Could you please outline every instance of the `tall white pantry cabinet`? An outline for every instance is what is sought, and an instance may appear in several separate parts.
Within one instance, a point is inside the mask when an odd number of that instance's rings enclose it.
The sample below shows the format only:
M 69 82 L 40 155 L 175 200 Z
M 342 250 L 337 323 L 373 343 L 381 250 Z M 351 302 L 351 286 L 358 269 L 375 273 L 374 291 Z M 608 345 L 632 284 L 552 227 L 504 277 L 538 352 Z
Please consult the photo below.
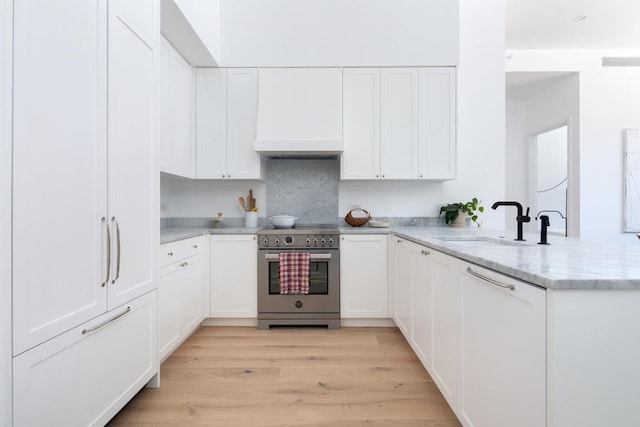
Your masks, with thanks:
M 73 0 L 62 3 L 39 0 L 13 1 L 13 34 L 12 231 L 12 415 L 13 425 L 103 425 L 158 372 L 157 346 L 156 249 L 158 242 L 158 176 L 155 159 L 157 131 L 157 72 L 159 44 L 159 2 L 155 0 Z

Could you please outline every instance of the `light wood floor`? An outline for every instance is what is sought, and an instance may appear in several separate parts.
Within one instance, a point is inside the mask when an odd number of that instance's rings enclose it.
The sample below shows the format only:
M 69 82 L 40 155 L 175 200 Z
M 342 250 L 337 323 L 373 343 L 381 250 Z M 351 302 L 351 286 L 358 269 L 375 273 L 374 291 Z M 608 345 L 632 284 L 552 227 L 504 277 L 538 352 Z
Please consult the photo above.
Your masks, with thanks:
M 253 426 L 257 427 L 290 426 L 336 427 L 367 426 L 387 427 L 408 426 L 452 427 L 461 425 L 397 328 L 344 328 L 333 332 L 322 328 L 273 328 L 268 331 L 238 327 L 202 327 L 161 365 L 161 387 L 157 389 L 144 389 L 110 422 L 109 427 Z

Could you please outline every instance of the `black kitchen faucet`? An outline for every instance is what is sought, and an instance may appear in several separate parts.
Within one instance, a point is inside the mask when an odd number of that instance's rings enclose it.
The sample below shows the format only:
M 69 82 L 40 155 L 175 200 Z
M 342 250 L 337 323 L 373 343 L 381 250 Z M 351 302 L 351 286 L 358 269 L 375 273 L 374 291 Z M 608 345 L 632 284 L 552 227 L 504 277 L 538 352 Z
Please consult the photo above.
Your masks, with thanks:
M 496 209 L 500 206 L 513 206 L 517 207 L 517 215 L 516 219 L 517 223 L 517 236 L 516 241 L 524 241 L 523 236 L 523 223 L 530 222 L 531 218 L 529 216 L 530 207 L 527 207 L 526 213 L 527 214 L 523 215 L 523 208 L 521 204 L 517 202 L 513 201 L 499 201 L 492 204 L 492 209 Z

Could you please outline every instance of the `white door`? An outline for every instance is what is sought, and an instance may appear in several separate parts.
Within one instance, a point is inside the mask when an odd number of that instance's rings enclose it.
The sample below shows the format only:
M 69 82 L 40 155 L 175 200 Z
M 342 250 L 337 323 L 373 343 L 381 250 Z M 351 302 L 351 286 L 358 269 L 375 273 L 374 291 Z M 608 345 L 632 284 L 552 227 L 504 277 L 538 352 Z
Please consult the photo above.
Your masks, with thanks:
M 156 250 L 154 235 L 160 225 L 152 219 L 157 217 L 157 210 L 155 192 L 156 175 L 154 146 L 156 135 L 155 105 L 157 98 L 155 92 L 157 83 L 156 68 L 159 41 L 152 36 L 158 25 L 157 4 L 153 0 L 139 1 L 112 0 L 109 4 L 109 25 L 108 150 L 109 165 L 108 199 L 109 219 L 113 236 L 111 272 L 111 280 L 108 286 L 109 307 L 115 307 L 153 289 L 154 268 L 152 255 Z
M 432 320 L 430 371 L 432 377 L 451 407 L 456 408 L 457 372 L 458 348 L 461 303 L 460 298 L 461 274 L 457 265 L 459 261 L 451 257 L 431 250 L 430 264 L 432 299 Z
M 106 38 L 102 30 L 106 21 L 106 9 L 103 2 L 84 0 L 57 2 L 22 0 L 14 2 L 14 87 L 13 184 L 13 353 L 17 354 L 104 312 L 106 308 L 106 294 L 101 284 L 105 279 L 106 239 L 106 224 L 100 221 L 106 216 L 106 137 L 105 133 L 106 99 Z
M 227 86 L 226 69 L 202 68 L 196 68 L 196 75 L 196 150 L 197 154 L 196 165 L 196 177 L 204 179 L 221 179 L 227 177 Z
M 418 152 L 417 145 L 418 139 L 417 114 L 418 110 L 417 81 L 417 70 L 413 68 L 389 68 L 381 70 L 381 170 L 382 178 L 389 179 L 418 179 Z
M 205 298 L 203 274 L 204 270 L 204 265 L 203 254 L 188 258 L 180 263 L 181 270 L 179 287 L 180 299 L 180 335 L 187 336 L 197 327 L 204 318 L 204 310 L 203 299 Z
M 212 235 L 210 248 L 211 262 L 211 317 L 230 318 L 257 318 L 257 243 L 255 235 Z
M 455 136 L 456 116 L 455 89 L 456 85 L 454 68 L 438 67 L 418 69 L 418 103 L 419 141 L 418 145 L 419 161 L 419 178 L 426 179 L 454 179 L 456 172 L 456 151 Z
M 434 302 L 432 295 L 432 282 L 430 264 L 430 257 L 431 253 L 430 249 L 416 245 L 411 252 L 411 268 L 412 306 L 413 320 L 411 335 L 411 342 L 415 352 L 425 367 L 429 367 L 431 362 L 432 332 L 432 306 Z
M 195 178 L 195 148 L 193 104 L 193 70 L 189 63 L 182 58 L 175 49 L 171 48 L 172 52 L 169 61 L 169 112 L 171 157 L 172 173 L 189 178 Z
M 227 170 L 228 178 L 239 179 L 257 179 L 261 177 L 260 163 L 260 157 L 254 150 L 254 144 L 256 137 L 258 77 L 256 68 L 229 68 L 227 72 Z
M 181 336 L 180 323 L 180 283 L 182 276 L 182 268 L 178 262 L 161 268 L 158 289 L 158 351 L 160 360 L 164 360 L 178 344 Z
M 530 427 L 545 426 L 546 419 L 546 294 L 543 290 L 476 266 L 468 266 L 462 277 L 462 304 L 460 385 L 459 414 L 464 425 L 471 427 L 511 427 L 515 426 Z
M 396 265 L 395 272 L 395 302 L 394 319 L 397 325 L 407 340 L 411 340 L 412 320 L 413 315 L 412 310 L 411 264 L 411 247 L 412 243 L 402 239 L 396 239 L 395 250 Z
M 344 68 L 343 73 L 343 131 L 344 151 L 341 157 L 342 179 L 373 179 L 380 178 L 380 70 L 376 68 Z
M 388 318 L 387 256 L 387 235 L 345 235 L 341 237 L 340 250 L 340 304 L 341 318 Z

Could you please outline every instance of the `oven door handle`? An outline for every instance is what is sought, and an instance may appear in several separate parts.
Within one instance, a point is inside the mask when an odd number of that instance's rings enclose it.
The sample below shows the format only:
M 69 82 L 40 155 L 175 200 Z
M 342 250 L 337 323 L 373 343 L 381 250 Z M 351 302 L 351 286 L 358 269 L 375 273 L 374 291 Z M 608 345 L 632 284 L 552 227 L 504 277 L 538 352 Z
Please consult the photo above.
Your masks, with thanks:
M 316 260 L 323 259 L 323 260 L 332 258 L 332 253 L 327 253 L 329 254 L 310 254 L 310 260 Z M 279 258 L 279 254 L 265 254 L 264 257 L 267 260 L 278 260 Z

